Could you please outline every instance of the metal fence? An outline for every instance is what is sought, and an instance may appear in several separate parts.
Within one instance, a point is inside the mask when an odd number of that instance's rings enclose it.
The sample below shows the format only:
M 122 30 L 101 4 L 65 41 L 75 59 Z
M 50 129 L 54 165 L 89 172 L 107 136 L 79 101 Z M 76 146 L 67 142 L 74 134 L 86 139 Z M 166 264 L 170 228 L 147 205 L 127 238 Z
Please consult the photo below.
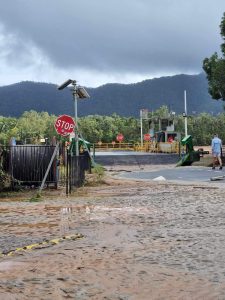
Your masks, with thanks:
M 66 179 L 67 177 L 66 186 L 66 194 L 70 193 L 74 186 L 75 187 L 79 187 L 83 185 L 85 181 L 85 172 L 87 171 L 91 172 L 91 161 L 89 156 L 88 153 L 84 152 L 84 154 L 77 156 L 71 155 L 71 154 L 67 152 L 67 162 L 66 173 L 67 171 Z
M 119 151 L 123 150 L 134 151 L 138 151 L 154 153 L 179 153 L 180 151 L 180 142 L 176 141 L 171 142 L 173 143 L 167 142 L 166 142 L 144 141 L 143 146 L 139 143 L 122 143 L 124 142 L 118 143 L 119 142 L 113 143 L 103 143 L 101 142 L 94 144 L 94 147 L 95 151 L 112 151 L 116 150 Z
M 55 146 L 45 145 L 17 145 L 13 146 L 0 146 L 0 158 L 1 156 L 0 165 L 3 170 L 11 176 L 12 188 L 17 184 L 26 185 L 40 185 L 44 177 L 55 149 Z M 57 188 L 58 185 L 66 186 L 67 193 L 71 191 L 73 187 L 79 187 L 84 183 L 85 177 L 85 172 L 91 168 L 89 156 L 85 153 L 77 157 L 73 155 L 61 144 L 54 159 L 46 179 L 46 184 L 48 185 L 52 184 Z
M 112 151 L 113 150 L 134 150 L 134 144 L 132 143 L 118 143 L 120 142 L 105 143 L 99 142 L 94 144 L 94 149 L 97 150 L 103 151 L 108 150 Z

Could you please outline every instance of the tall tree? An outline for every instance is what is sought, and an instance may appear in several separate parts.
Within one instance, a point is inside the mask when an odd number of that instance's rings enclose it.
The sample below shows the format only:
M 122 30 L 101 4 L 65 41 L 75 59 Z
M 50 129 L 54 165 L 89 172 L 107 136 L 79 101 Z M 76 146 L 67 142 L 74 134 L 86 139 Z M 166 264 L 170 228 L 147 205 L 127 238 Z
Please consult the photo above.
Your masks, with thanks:
M 209 86 L 208 90 L 213 99 L 219 100 L 220 99 L 224 101 L 225 101 L 225 14 L 224 12 L 220 26 L 220 33 L 223 40 L 223 42 L 221 45 L 222 58 L 221 56 L 220 58 L 216 52 L 209 58 L 205 58 L 203 61 L 203 68 L 207 75 L 208 82 Z

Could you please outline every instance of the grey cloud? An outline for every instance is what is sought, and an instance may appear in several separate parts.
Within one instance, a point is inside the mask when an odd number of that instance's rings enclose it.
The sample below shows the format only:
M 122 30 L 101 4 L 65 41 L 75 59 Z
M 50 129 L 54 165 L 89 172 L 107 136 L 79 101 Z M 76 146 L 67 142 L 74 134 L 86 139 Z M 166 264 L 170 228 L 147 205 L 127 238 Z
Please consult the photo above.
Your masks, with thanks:
M 203 58 L 219 50 L 220 43 L 219 26 L 225 7 L 224 0 L 140 0 L 115 0 L 111 1 L 103 0 L 20 0 L 8 1 L 3 4 L 0 11 L 0 21 L 4 26 L 6 33 L 13 33 L 20 42 L 12 50 L 16 56 L 20 53 L 27 54 L 28 49 L 21 44 L 34 45 L 43 52 L 56 67 L 63 68 L 81 68 L 106 72 L 154 73 L 158 72 L 200 72 Z

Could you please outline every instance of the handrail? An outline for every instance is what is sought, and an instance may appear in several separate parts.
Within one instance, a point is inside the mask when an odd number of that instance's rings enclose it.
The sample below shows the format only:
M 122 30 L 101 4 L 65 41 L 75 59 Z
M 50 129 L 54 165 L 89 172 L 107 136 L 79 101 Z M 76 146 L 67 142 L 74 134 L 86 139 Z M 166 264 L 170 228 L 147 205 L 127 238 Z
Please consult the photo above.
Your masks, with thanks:
M 94 144 L 95 150 L 134 150 L 134 144 L 132 143 L 96 143 Z

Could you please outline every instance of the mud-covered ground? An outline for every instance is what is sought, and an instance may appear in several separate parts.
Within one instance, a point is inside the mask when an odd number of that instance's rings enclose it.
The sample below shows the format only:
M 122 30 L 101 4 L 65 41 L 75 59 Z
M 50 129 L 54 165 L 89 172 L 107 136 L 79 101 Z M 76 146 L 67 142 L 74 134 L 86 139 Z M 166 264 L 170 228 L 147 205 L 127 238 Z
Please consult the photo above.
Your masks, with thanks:
M 0 206 L 0 252 L 4 254 L 0 258 L 0 299 L 95 299 L 122 300 L 133 299 L 137 300 L 146 299 L 225 299 L 225 268 L 224 257 L 225 235 L 225 185 L 189 184 L 130 180 L 122 180 L 112 176 L 125 169 L 131 172 L 131 168 L 121 166 L 114 170 L 110 167 L 103 185 L 82 188 L 67 199 L 63 189 L 50 193 L 39 202 L 33 203 L 20 201 L 24 199 L 2 199 Z M 67 239 L 56 244 L 48 243 L 30 250 L 12 252 L 17 248 L 67 236 L 72 236 L 77 233 L 82 234 L 84 238 L 74 239 Z

